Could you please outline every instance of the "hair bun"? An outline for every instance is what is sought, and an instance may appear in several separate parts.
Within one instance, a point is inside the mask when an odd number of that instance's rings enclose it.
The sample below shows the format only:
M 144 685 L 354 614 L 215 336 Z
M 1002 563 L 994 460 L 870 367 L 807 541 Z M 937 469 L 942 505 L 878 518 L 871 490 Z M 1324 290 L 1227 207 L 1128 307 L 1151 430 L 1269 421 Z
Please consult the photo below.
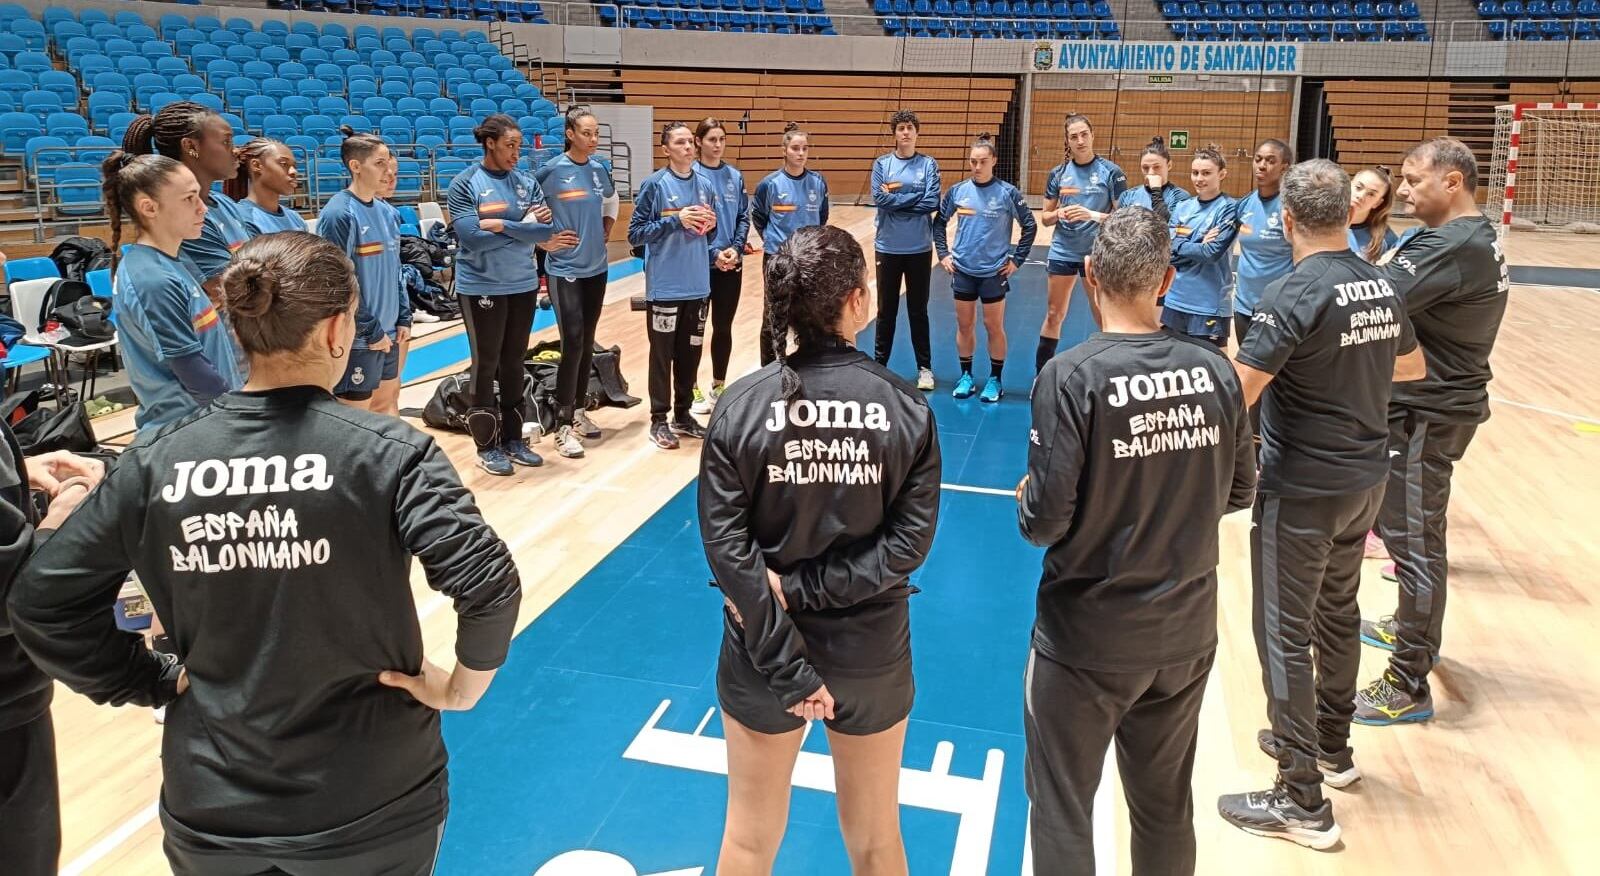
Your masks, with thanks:
M 800 123 L 793 121 L 785 122 L 784 132 L 785 134 L 800 130 Z
M 338 130 L 342 137 L 347 139 L 356 136 L 356 132 L 351 125 L 346 124 L 340 126 Z
M 279 293 L 279 284 L 276 277 L 268 271 L 265 263 L 255 258 L 247 258 L 236 261 L 228 268 L 222 280 L 227 308 L 231 313 L 248 318 L 261 317 L 270 310 Z
M 1152 136 L 1151 145 L 1165 145 L 1165 137 L 1158 135 L 1153 137 Z

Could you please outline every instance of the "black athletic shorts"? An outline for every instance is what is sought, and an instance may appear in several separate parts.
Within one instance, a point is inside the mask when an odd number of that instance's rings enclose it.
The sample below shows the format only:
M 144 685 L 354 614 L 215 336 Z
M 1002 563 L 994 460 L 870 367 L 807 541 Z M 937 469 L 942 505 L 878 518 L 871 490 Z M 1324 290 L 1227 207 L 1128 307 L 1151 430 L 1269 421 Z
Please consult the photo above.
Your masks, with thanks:
M 913 705 L 915 690 L 909 641 L 908 605 L 903 599 L 888 603 L 874 603 L 852 618 L 853 610 L 792 614 L 807 644 L 808 654 L 835 701 L 835 719 L 824 721 L 828 729 L 848 735 L 864 736 L 886 731 L 908 717 Z M 762 675 L 752 663 L 743 645 L 730 630 L 725 633 L 718 661 L 717 684 L 719 702 L 724 712 L 742 725 L 761 734 L 781 734 L 801 728 L 805 721 L 787 712 Z M 887 665 L 869 670 L 830 668 L 823 647 L 830 639 L 841 641 L 859 636 L 874 639 L 874 652 L 896 654 Z M 838 638 L 820 633 L 824 628 L 839 631 Z
M 981 301 L 988 303 L 1003 301 L 1009 289 L 1008 279 L 997 274 L 987 277 L 977 277 L 957 270 L 953 275 L 951 283 L 954 299 L 958 301 Z
M 1066 260 L 1048 259 L 1047 264 L 1047 274 L 1051 276 L 1081 275 L 1083 271 L 1083 260 Z

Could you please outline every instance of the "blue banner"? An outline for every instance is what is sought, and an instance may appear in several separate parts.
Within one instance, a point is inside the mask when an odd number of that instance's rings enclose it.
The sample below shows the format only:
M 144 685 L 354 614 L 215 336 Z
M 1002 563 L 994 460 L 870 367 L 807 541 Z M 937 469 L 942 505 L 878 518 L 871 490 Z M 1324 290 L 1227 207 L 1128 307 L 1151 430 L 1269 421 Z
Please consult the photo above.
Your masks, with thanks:
M 1291 43 L 1220 43 L 1089 41 L 1039 41 L 1032 46 L 1030 68 L 1037 72 L 1245 75 L 1299 75 L 1301 66 L 1300 45 Z

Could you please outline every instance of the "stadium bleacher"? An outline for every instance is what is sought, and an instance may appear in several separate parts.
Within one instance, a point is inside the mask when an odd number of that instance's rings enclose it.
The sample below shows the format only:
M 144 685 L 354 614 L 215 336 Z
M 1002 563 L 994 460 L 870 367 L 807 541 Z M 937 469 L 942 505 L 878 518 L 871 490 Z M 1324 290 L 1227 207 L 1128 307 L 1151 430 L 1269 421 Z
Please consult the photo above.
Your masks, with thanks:
M 596 1 L 596 13 L 605 25 L 662 30 L 684 30 L 716 32 L 836 35 L 834 25 L 823 0 L 628 0 L 620 6 Z
M 267 0 L 267 6 L 274 9 L 316 11 L 384 16 L 400 16 L 471 21 L 501 21 L 513 23 L 548 24 L 540 3 L 523 0 Z
M 97 164 L 118 144 L 132 119 L 181 99 L 213 107 L 234 126 L 236 143 L 263 135 L 286 141 L 297 154 L 310 198 L 319 202 L 345 186 L 345 174 L 338 161 L 339 125 L 381 133 L 400 154 L 398 200 L 432 196 L 482 151 L 471 135 L 478 120 L 497 111 L 517 117 L 525 134 L 524 166 L 533 169 L 565 148 L 558 108 L 479 30 L 346 27 L 338 23 L 266 22 L 259 27 L 248 19 L 166 14 L 153 27 L 133 12 L 47 10 L 38 20 L 17 3 L 0 6 L 0 161 L 20 166 L 40 209 L 65 219 L 101 214 Z
M 1600 39 L 1600 0 L 1494 0 L 1480 0 L 1476 8 L 1492 38 L 1506 40 L 1555 41 Z
M 873 0 L 873 11 L 883 25 L 885 34 L 892 36 L 1001 39 L 1119 39 L 1121 35 L 1109 3 L 1056 0 L 932 0 Z
M 1181 2 L 1167 0 L 1161 4 L 1162 12 L 1176 38 L 1192 41 L 1284 41 L 1303 42 L 1360 41 L 1429 41 L 1431 37 L 1415 2 L 1270 2 Z

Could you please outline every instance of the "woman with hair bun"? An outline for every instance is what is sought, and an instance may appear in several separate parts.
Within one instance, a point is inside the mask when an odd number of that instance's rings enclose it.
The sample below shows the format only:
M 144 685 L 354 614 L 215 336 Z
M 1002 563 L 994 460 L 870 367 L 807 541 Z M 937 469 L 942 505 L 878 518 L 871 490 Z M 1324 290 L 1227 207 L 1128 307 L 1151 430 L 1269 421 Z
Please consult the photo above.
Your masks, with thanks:
M 1124 191 L 1117 203 L 1117 207 L 1138 206 L 1150 209 L 1163 221 L 1168 221 L 1172 210 L 1177 204 L 1192 197 L 1188 192 L 1170 181 L 1171 155 L 1163 137 L 1155 136 L 1146 146 L 1140 156 L 1140 173 L 1145 185 L 1131 187 Z
M 387 145 L 377 134 L 357 133 L 345 125 L 339 157 L 351 176 L 351 184 L 330 198 L 318 220 L 318 234 L 339 247 L 354 264 L 361 299 L 357 314 L 357 331 L 344 378 L 334 389 L 335 396 L 351 406 L 374 410 L 373 400 L 381 388 L 398 389 L 401 335 L 409 335 L 409 306 L 405 306 L 400 274 L 399 231 L 394 212 L 380 197 L 393 159 Z M 402 311 L 408 318 L 402 326 Z
M 293 152 L 283 142 L 265 138 L 256 138 L 237 150 L 239 165 L 237 176 L 224 181 L 224 194 L 236 201 L 247 230 L 255 235 L 287 231 L 310 231 L 307 222 L 299 213 L 283 203 L 283 199 L 293 197 L 298 187 L 298 171 Z
M 353 265 L 337 247 L 309 233 L 285 232 L 255 238 L 241 249 L 223 279 L 224 295 L 252 374 L 242 391 L 222 395 L 210 409 L 125 451 L 111 473 L 38 551 L 10 594 L 9 609 L 18 640 L 43 670 L 98 703 L 168 705 L 162 742 L 160 815 L 168 864 L 178 874 L 431 874 L 450 796 L 439 711 L 472 708 L 505 658 L 520 602 L 519 576 L 509 550 L 482 518 L 447 457 L 430 438 L 402 421 L 341 405 L 329 391 L 345 376 L 359 298 Z M 452 600 L 458 616 L 455 668 L 447 671 L 426 661 L 408 571 L 415 556 L 430 587 Z M 129 572 L 136 571 L 176 650 L 160 656 L 114 628 L 112 605 Z
M 110 221 L 114 304 L 122 353 L 139 407 L 134 417 L 141 436 L 187 415 L 243 383 L 236 350 L 228 329 L 184 253 L 185 244 L 201 236 L 208 213 L 198 181 L 185 165 L 166 157 L 117 150 L 102 162 L 102 193 Z M 138 241 L 122 252 L 124 215 L 138 230 Z
M 730 385 L 715 408 L 701 459 L 698 506 L 706 557 L 724 598 L 724 632 L 716 677 L 728 750 L 729 796 L 718 873 L 770 874 L 787 822 L 791 775 L 810 719 L 824 720 L 835 770 L 840 824 L 853 873 L 904 876 L 907 866 L 898 820 L 898 779 L 906 726 L 914 695 L 909 628 L 910 577 L 923 562 L 932 544 L 939 504 L 940 451 L 933 414 L 919 391 L 852 345 L 871 313 L 864 253 L 850 234 L 836 227 L 801 227 L 767 258 L 767 294 L 774 332 L 772 363 Z M 852 462 L 801 461 L 787 451 L 799 445 L 853 446 Z M 790 331 L 797 337 L 797 352 L 787 354 Z
M 764 253 L 776 252 L 785 240 L 799 228 L 827 224 L 829 217 L 828 185 L 821 174 L 807 168 L 809 156 L 809 134 L 796 122 L 787 122 L 782 139 L 784 154 L 782 167 L 768 175 L 756 186 L 751 203 L 751 224 L 762 245 Z M 759 350 L 761 365 L 772 361 L 774 332 L 770 323 L 770 313 L 764 311 Z
M 572 107 L 565 116 L 567 151 L 538 168 L 534 178 L 548 195 L 556 229 L 573 231 L 578 241 L 575 246 L 554 248 L 545 258 L 545 269 L 563 351 L 557 374 L 556 449 L 564 458 L 584 457 L 583 439 L 598 439 L 602 433 L 587 415 L 585 404 L 598 323 L 605 301 L 608 277 L 608 239 L 618 214 L 619 203 L 610 169 L 596 156 L 600 140 L 599 122 L 587 107 Z
M 543 242 L 550 251 L 579 245 L 577 232 L 557 229 L 543 189 L 531 175 L 517 169 L 524 137 L 513 118 L 495 113 L 478 125 L 473 134 L 484 149 L 484 158 L 456 176 L 448 188 L 447 203 L 452 226 L 457 235 L 456 281 L 471 352 L 468 428 L 476 447 L 478 466 L 493 476 L 511 476 L 515 465 L 540 466 L 544 460 L 523 440 L 523 363 L 528 349 L 539 285 L 534 246 Z
M 231 125 L 218 113 L 200 104 L 189 101 L 177 101 L 166 106 L 153 116 L 141 116 L 133 120 L 124 135 L 123 151 L 137 155 L 158 154 L 182 163 L 196 179 L 207 213 L 201 235 L 183 242 L 183 253 L 198 271 L 198 277 L 214 301 L 220 298 L 220 275 L 227 266 L 233 254 L 250 236 L 245 217 L 235 199 L 213 190 L 214 184 L 234 178 L 238 170 Z

